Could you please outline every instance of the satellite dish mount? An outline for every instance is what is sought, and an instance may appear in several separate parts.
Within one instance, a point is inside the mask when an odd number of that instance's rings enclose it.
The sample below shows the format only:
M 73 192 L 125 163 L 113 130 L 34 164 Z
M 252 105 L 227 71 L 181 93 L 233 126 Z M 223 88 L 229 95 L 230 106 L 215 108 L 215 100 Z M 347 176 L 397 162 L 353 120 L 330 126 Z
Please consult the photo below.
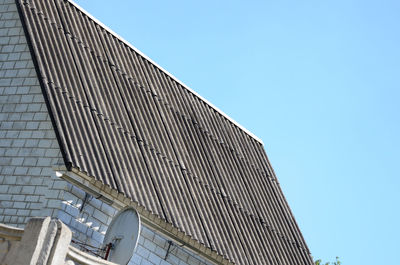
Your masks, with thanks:
M 132 256 L 137 245 L 141 226 L 140 221 L 140 217 L 134 208 L 130 207 L 125 207 L 114 217 L 109 226 L 103 241 L 103 247 L 105 251 L 104 259 L 121 265 L 125 265 L 128 264 Z

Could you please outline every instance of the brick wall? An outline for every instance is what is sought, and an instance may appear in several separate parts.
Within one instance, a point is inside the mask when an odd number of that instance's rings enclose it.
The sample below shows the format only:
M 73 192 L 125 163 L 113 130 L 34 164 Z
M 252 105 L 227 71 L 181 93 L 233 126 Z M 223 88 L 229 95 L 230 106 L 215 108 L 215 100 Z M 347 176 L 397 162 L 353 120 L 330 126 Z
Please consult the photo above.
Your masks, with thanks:
M 138 245 L 132 258 L 128 265 L 188 265 L 212 265 L 210 263 L 183 248 L 175 243 L 169 247 L 169 241 L 165 238 L 150 229 L 146 227 L 142 227 L 141 233 L 139 239 Z
M 53 205 L 58 209 L 56 217 L 65 223 L 72 230 L 74 240 L 86 243 L 95 247 L 100 247 L 109 224 L 119 209 L 114 208 L 102 201 L 91 196 L 72 184 L 68 183 L 63 191 L 58 193 L 61 197 L 61 209 L 57 204 Z M 169 247 L 169 240 L 151 229 L 142 225 L 139 238 L 138 245 L 132 258 L 128 265 L 206 265 L 211 264 L 202 259 L 191 252 L 174 243 Z M 79 248 L 77 244 L 72 245 Z
M 117 213 L 117 209 L 114 208 L 88 194 L 82 190 L 71 184 L 67 183 L 59 193 L 59 197 L 61 198 L 60 204 L 56 204 L 57 200 L 54 199 L 54 211 L 58 210 L 53 216 L 58 218 L 63 222 L 69 226 L 73 233 L 73 238 L 78 241 L 97 247 L 101 246 L 105 234 L 113 216 Z
M 0 222 L 21 227 L 26 223 L 29 217 L 43 215 L 49 212 L 44 210 L 47 206 L 46 196 L 54 183 L 51 179 L 53 173 L 52 165 L 62 162 L 59 148 L 39 84 L 26 40 L 16 7 L 15 0 L 0 0 Z

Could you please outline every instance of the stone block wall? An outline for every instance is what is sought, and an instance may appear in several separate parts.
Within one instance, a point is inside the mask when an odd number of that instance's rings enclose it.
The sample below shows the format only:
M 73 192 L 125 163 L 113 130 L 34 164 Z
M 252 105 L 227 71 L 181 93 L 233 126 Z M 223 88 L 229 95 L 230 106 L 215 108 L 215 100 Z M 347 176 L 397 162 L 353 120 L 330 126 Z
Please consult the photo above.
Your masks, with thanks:
M 58 206 L 56 203 L 54 210 L 57 211 L 53 216 L 59 219 L 64 223 L 69 226 L 73 233 L 73 237 L 77 241 L 91 245 L 96 247 L 100 247 L 103 241 L 104 236 L 111 221 L 112 217 L 116 215 L 117 211 L 118 210 L 94 197 L 75 186 L 69 183 L 65 183 L 64 190 L 59 193 L 61 199 Z
M 91 196 L 79 188 L 67 182 L 64 190 L 58 193 L 62 196 L 61 202 L 61 207 L 57 208 L 57 213 L 53 216 L 58 218 L 70 228 L 73 234 L 73 239 L 77 242 L 88 244 L 95 247 L 100 247 L 108 226 L 113 218 L 119 210 L 98 199 Z M 212 265 L 194 253 L 185 249 L 176 243 L 169 244 L 169 240 L 146 226 L 142 225 L 137 247 L 129 265 Z M 83 250 L 78 244 L 71 243 L 77 248 Z
M 212 265 L 210 263 L 200 257 L 176 244 L 177 243 L 172 243 L 171 246 L 169 240 L 157 233 L 146 227 L 142 227 L 137 248 L 129 264 L 130 265 Z
M 50 179 L 53 173 L 52 166 L 62 162 L 62 158 L 41 90 L 21 23 L 14 0 L 0 0 L 0 222 L 19 227 L 23 226 L 31 216 L 43 216 L 49 212 L 45 210 L 48 202 L 47 197 L 49 188 L 51 189 L 55 182 Z

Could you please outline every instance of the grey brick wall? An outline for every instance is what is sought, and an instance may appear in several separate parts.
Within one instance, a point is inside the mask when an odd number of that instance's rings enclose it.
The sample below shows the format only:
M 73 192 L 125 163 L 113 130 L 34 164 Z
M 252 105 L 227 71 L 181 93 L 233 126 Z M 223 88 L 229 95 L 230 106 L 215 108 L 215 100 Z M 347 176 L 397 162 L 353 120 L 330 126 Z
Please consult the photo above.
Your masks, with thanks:
M 86 193 L 77 187 L 68 183 L 63 191 L 58 193 L 62 196 L 61 204 L 61 208 L 54 217 L 58 218 L 68 225 L 72 231 L 74 240 L 88 244 L 95 247 L 100 247 L 108 226 L 118 210 L 107 204 L 93 197 L 88 197 L 83 207 L 82 204 L 85 199 Z M 181 247 L 176 244 L 172 244 L 167 255 L 169 240 L 147 227 L 142 225 L 138 245 L 132 258 L 128 265 L 212 265 L 193 253 Z M 54 206 L 58 209 L 59 205 L 55 203 Z M 79 248 L 79 245 L 74 245 Z
M 142 227 L 141 233 L 139 239 L 138 245 L 132 258 L 128 265 L 212 265 L 208 262 L 176 244 L 172 244 L 169 248 L 169 244 L 168 240 L 150 229 L 146 227 Z
M 67 183 L 63 188 L 63 190 L 58 193 L 61 200 L 54 199 L 54 208 L 55 214 L 52 216 L 59 219 L 69 226 L 73 233 L 73 238 L 78 241 L 97 247 L 101 246 L 106 231 L 113 217 L 117 212 L 118 210 L 91 196 L 85 198 L 88 194 L 82 190 L 71 184 Z
M 47 207 L 49 191 L 57 180 L 52 180 L 53 171 L 52 166 L 61 162 L 62 160 L 58 145 L 36 74 L 21 23 L 14 0 L 0 0 L 0 222 L 21 227 L 26 223 L 31 216 L 39 216 L 48 214 Z

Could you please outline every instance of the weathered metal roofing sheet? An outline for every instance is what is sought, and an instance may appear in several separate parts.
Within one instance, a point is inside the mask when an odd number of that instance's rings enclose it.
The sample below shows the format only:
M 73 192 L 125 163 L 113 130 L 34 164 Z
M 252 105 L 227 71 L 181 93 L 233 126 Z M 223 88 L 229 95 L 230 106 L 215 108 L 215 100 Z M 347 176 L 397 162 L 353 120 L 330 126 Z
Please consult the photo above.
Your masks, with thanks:
M 281 190 L 268 160 L 261 142 L 135 49 L 84 12 L 74 4 L 65 0 L 18 0 L 25 27 L 38 70 L 39 76 L 57 133 L 66 164 L 70 168 L 77 168 L 82 172 L 97 179 L 136 202 L 161 219 L 169 223 L 235 264 L 313 264 L 308 249 Z

